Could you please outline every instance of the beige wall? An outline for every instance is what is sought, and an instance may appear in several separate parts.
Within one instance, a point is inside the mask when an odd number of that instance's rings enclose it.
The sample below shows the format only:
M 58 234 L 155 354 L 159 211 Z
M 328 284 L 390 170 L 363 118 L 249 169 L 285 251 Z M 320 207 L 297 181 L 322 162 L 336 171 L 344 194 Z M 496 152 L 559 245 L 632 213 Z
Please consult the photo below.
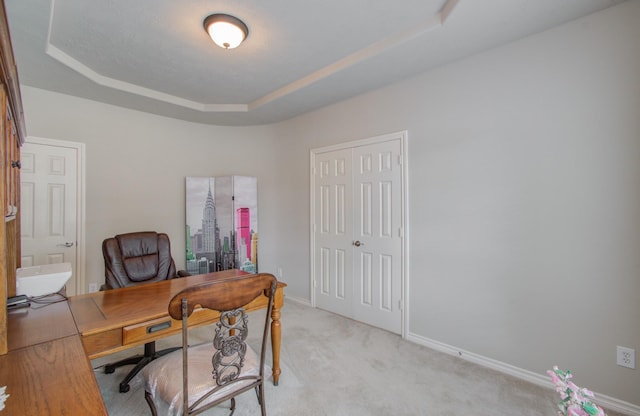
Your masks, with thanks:
M 185 176 L 209 176 L 242 175 L 258 177 L 259 206 L 260 264 L 263 271 L 276 271 L 276 251 L 274 246 L 261 243 L 272 238 L 276 226 L 268 218 L 274 214 L 277 185 L 272 165 L 275 152 L 273 127 L 230 128 L 196 124 L 130 110 L 27 87 L 22 87 L 28 135 L 77 142 L 86 143 L 86 283 L 102 283 L 104 279 L 104 264 L 101 252 L 101 244 L 104 238 L 120 233 L 140 230 L 154 230 L 167 232 L 171 238 L 173 255 L 179 268 L 185 267 Z
M 278 126 L 283 158 L 291 162 L 285 168 L 306 173 L 308 149 L 407 129 L 409 137 L 409 231 L 410 257 L 409 338 L 428 344 L 471 353 L 540 375 L 555 364 L 575 372 L 576 382 L 609 396 L 640 405 L 640 372 L 615 365 L 616 344 L 640 350 L 640 91 L 640 2 L 629 2 L 615 8 L 429 72 L 421 76 L 288 121 Z M 301 214 L 288 220 L 308 240 L 308 175 L 289 178 L 290 191 L 282 197 L 289 203 L 301 200 Z M 309 270 L 308 249 L 282 241 L 282 246 L 298 253 L 287 266 L 288 272 L 300 277 Z M 311 289 L 300 280 L 296 293 L 307 293 Z
M 281 266 L 289 296 L 309 300 L 309 149 L 401 130 L 409 131 L 410 275 L 409 338 L 465 351 L 526 373 L 541 375 L 554 364 L 573 370 L 578 384 L 640 407 L 640 372 L 615 366 L 615 346 L 621 345 L 640 350 L 640 105 L 640 2 L 628 2 L 589 17 L 426 73 L 418 77 L 273 126 L 246 128 L 205 126 L 173 120 L 24 87 L 28 135 L 87 143 L 87 281 L 101 281 L 103 273 L 99 247 L 103 237 L 135 228 L 165 229 L 170 233 L 179 263 L 184 263 L 184 176 L 241 174 L 258 176 L 260 200 L 260 265 L 267 272 Z

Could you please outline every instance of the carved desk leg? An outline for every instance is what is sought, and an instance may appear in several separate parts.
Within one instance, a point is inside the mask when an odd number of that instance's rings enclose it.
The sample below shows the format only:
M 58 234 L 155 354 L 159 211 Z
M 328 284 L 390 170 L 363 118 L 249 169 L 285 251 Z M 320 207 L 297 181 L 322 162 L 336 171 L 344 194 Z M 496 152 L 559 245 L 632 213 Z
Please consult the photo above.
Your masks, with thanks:
M 281 331 L 281 324 L 280 320 L 281 314 L 280 310 L 275 304 L 272 309 L 271 318 L 272 318 L 271 327 L 272 354 L 273 358 L 272 369 L 273 382 L 276 387 L 279 381 L 279 377 L 281 373 L 280 364 Z

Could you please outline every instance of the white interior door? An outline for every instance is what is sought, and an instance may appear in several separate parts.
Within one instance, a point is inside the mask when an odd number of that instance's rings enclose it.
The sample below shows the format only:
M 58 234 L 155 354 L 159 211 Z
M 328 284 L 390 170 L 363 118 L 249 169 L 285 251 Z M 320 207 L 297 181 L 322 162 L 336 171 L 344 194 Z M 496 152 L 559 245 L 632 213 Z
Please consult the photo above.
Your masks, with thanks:
M 315 246 L 316 306 L 344 316 L 352 316 L 353 307 L 352 250 L 352 197 L 351 150 L 347 149 L 319 154 L 315 162 L 316 179 L 315 188 Z
M 21 262 L 22 267 L 65 262 L 71 263 L 73 274 L 66 288 L 68 296 L 78 293 L 77 282 L 78 267 L 77 256 L 78 241 L 77 234 L 77 213 L 78 156 L 77 148 L 26 142 L 21 149 L 21 249 L 22 253 Z
M 313 195 L 313 273 L 314 300 L 317 307 L 397 333 L 402 332 L 403 266 L 403 167 L 401 139 L 396 136 L 387 140 L 359 143 L 346 148 L 316 152 L 314 156 Z
M 355 297 L 353 318 L 357 320 L 400 334 L 402 317 L 401 305 L 402 295 L 402 194 L 401 190 L 402 166 L 400 142 L 398 140 L 353 148 L 354 212 L 354 259 Z

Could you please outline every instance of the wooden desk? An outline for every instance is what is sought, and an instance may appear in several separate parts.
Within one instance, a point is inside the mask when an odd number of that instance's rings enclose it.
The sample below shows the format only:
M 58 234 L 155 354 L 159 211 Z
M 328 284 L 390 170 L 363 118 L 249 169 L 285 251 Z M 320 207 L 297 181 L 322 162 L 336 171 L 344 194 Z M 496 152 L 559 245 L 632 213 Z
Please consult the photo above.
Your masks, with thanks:
M 186 287 L 208 281 L 230 278 L 248 273 L 237 270 L 229 270 L 207 274 L 191 276 L 164 281 L 70 297 L 68 303 L 75 320 L 85 350 L 90 360 L 179 333 L 181 329 L 181 322 L 170 318 L 167 309 L 169 302 L 173 296 Z M 278 384 L 280 372 L 280 352 L 281 334 L 280 311 L 284 301 L 283 290 L 286 284 L 279 282 L 272 311 L 271 333 L 273 361 L 272 371 L 274 384 Z M 196 310 L 189 319 L 189 326 L 198 326 L 210 324 L 219 318 L 219 314 L 209 310 Z M 267 304 L 267 297 L 261 296 L 244 307 L 248 312 L 264 308 Z
M 8 312 L 8 350 L 10 351 L 69 336 L 79 335 L 69 308 L 66 302 L 60 302 L 47 305 L 39 305 L 33 304 L 32 307 L 12 310 Z
M 90 363 L 84 350 L 67 303 L 62 302 L 43 307 L 39 304 L 33 308 L 18 309 L 8 312 L 8 338 L 9 352 L 5 355 L 0 356 L 0 385 L 6 385 L 8 396 L 2 414 L 13 415 L 108 415 Z

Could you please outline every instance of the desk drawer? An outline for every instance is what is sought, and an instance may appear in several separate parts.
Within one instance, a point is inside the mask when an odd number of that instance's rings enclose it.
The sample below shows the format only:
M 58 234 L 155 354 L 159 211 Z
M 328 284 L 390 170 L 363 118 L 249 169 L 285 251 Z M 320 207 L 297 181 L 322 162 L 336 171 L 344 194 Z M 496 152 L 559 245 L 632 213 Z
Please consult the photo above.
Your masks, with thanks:
M 167 317 L 144 322 L 139 324 L 132 325 L 122 328 L 122 345 L 125 345 L 156 340 L 171 335 L 180 333 L 181 329 L 181 321 L 175 320 L 167 316 Z M 215 311 L 203 309 L 195 309 L 189 319 L 189 326 L 194 327 L 212 323 L 219 318 L 219 313 Z
M 181 323 L 170 318 L 171 317 L 166 317 L 144 322 L 143 323 L 127 326 L 122 328 L 122 341 L 123 345 L 138 343 L 141 341 L 151 341 L 177 333 L 181 330 Z

